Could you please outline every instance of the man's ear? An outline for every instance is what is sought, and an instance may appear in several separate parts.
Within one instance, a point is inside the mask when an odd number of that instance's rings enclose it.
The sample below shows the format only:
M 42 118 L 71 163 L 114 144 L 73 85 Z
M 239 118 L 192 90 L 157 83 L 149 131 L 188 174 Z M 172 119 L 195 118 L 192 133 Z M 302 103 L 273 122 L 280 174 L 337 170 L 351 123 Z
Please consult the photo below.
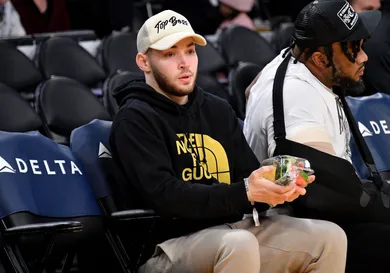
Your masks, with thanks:
M 325 54 L 321 52 L 317 51 L 318 52 L 314 52 L 311 57 L 312 60 L 315 65 L 320 68 L 325 69 L 329 67 L 328 65 L 330 62 Z
M 136 61 L 137 65 L 143 72 L 147 73 L 151 71 L 149 60 L 147 55 L 142 53 L 137 53 L 136 57 Z

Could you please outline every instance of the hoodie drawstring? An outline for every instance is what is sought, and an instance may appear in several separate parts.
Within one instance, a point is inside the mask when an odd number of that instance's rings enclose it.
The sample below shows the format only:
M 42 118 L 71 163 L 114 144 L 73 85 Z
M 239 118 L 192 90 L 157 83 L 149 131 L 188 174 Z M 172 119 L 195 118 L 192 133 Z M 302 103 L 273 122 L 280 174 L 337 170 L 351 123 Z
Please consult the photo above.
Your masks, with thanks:
M 200 168 L 204 168 L 205 172 L 208 169 L 206 168 L 202 165 L 202 163 L 206 165 L 207 167 L 207 162 L 206 153 L 204 142 L 204 137 L 202 123 L 202 119 L 200 116 L 200 107 L 198 104 L 197 107 L 199 117 L 199 121 L 201 140 L 201 145 L 203 154 L 202 159 L 201 159 L 199 154 L 197 150 L 193 147 L 191 142 L 188 140 L 190 139 L 189 134 L 189 129 L 185 124 L 183 116 L 180 108 L 178 106 L 177 108 L 178 114 L 179 112 L 180 120 L 181 124 L 184 129 L 184 135 L 186 139 L 190 146 L 192 153 L 194 153 L 196 158 L 197 164 Z M 197 143 L 196 143 L 195 143 L 197 148 L 198 147 Z M 196 142 L 196 138 L 195 141 Z
M 200 107 L 198 103 L 197 107 L 198 105 L 197 111 L 198 109 L 199 120 L 201 136 L 202 140 L 202 144 L 203 158 L 201 161 L 203 163 L 207 165 L 206 153 L 205 148 L 204 141 L 204 137 L 202 123 L 202 118 L 200 116 Z

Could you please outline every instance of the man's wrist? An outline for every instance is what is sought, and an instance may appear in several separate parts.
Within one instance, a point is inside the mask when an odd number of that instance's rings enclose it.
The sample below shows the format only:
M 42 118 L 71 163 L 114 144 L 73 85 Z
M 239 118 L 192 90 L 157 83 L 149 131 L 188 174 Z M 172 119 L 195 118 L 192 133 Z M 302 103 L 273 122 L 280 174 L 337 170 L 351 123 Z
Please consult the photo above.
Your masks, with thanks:
M 246 192 L 248 200 L 253 206 L 254 204 L 254 202 L 252 200 L 249 187 L 249 182 L 248 180 L 250 179 L 246 178 L 245 178 L 243 179 L 244 183 Z

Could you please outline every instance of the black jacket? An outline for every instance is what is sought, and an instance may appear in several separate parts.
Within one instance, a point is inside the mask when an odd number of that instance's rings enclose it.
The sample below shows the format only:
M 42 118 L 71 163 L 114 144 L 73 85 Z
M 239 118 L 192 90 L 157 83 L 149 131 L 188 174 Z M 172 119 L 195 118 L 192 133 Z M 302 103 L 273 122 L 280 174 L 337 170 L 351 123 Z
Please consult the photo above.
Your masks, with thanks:
M 241 219 L 244 211 L 249 208 L 243 178 L 248 177 L 253 170 L 259 167 L 259 163 L 248 145 L 230 105 L 221 99 L 196 88 L 189 97 L 189 102 L 185 105 L 179 105 L 154 90 L 141 79 L 127 84 L 114 91 L 114 95 L 121 107 L 114 119 L 110 140 L 113 156 L 119 167 L 123 176 L 122 186 L 126 185 L 129 192 L 121 199 L 131 198 L 133 207 L 152 208 L 163 216 L 174 217 L 204 223 L 196 229 Z

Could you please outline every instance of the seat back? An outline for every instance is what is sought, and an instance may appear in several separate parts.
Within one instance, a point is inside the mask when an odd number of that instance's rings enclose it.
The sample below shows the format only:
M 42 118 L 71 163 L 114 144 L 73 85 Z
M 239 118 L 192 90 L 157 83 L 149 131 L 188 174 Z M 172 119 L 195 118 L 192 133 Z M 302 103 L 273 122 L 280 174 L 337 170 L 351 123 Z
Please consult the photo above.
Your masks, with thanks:
M 274 47 L 277 53 L 282 52 L 280 51 L 286 48 L 290 45 L 292 37 L 294 27 L 293 23 L 283 26 L 279 27 L 275 32 L 272 39 L 271 43 Z
M 14 269 L 24 264 L 25 268 L 21 272 L 46 272 L 45 267 L 62 267 L 63 258 L 66 257 L 67 268 L 71 267 L 75 251 L 79 253 L 79 261 L 85 258 L 80 258 L 92 242 L 99 246 L 104 230 L 100 209 L 93 194 L 92 188 L 88 182 L 80 161 L 73 155 L 68 147 L 58 144 L 36 132 L 14 133 L 0 131 L 0 213 L 2 236 L 6 241 L 7 246 L 3 249 L 12 260 L 11 264 Z M 7 235 L 7 230 L 24 230 L 32 227 L 31 232 L 15 234 L 13 238 Z M 71 226 L 65 227 L 75 221 L 83 229 L 73 233 Z M 97 255 L 93 251 L 89 250 L 89 255 Z M 8 265 L 7 259 L 2 261 Z M 81 263 L 78 263 L 79 268 L 81 271 Z
M 108 214 L 117 211 L 118 205 L 122 210 L 125 205 L 116 203 L 115 201 L 122 200 L 122 196 L 121 199 L 115 199 L 117 195 L 127 194 L 124 192 L 118 192 L 118 190 L 115 186 L 117 176 L 119 172 L 111 154 L 111 148 L 109 143 L 109 139 L 112 122 L 96 119 L 89 123 L 77 128 L 72 132 L 70 140 L 70 146 L 72 151 L 81 161 L 94 191 L 96 198 L 98 199 L 103 211 Z
M 133 209 L 131 202 L 132 197 L 126 187 L 117 183 L 117 179 L 120 172 L 112 157 L 109 139 L 112 123 L 113 122 L 95 119 L 89 123 L 73 130 L 70 140 L 70 148 L 77 158 L 82 162 L 85 172 L 88 177 L 100 206 L 102 210 L 107 216 L 119 210 L 126 210 L 125 214 Z M 145 217 L 143 221 L 141 218 L 137 221 L 136 211 L 142 211 L 142 209 L 135 209 L 133 216 L 128 217 L 134 221 L 123 221 L 117 222 L 117 225 L 111 225 L 108 227 L 111 233 L 116 234 L 116 239 L 120 239 L 125 247 L 123 255 L 130 258 L 126 258 L 128 264 L 131 268 L 135 268 L 144 262 L 140 259 L 140 253 L 144 252 L 145 246 L 149 251 L 149 241 L 152 237 L 150 233 L 154 225 L 154 219 Z M 118 245 L 123 245 L 119 241 Z
M 103 169 L 101 165 L 101 159 L 111 159 L 112 157 L 109 142 L 109 138 L 112 122 L 96 119 L 73 130 L 70 139 L 70 148 L 77 158 L 81 160 L 85 171 L 88 177 L 95 194 L 96 198 L 100 199 L 111 195 L 111 190 L 108 181 L 107 173 Z
M 96 59 L 74 40 L 72 38 L 64 37 L 52 37 L 42 42 L 37 51 L 36 61 L 38 66 L 41 70 L 44 77 L 47 79 L 54 75 L 55 76 L 63 76 L 76 80 L 90 88 L 94 87 L 103 82 L 106 76 L 104 71 L 100 66 Z
M 111 115 L 112 116 L 114 116 L 117 112 L 119 108 L 119 107 L 116 100 L 113 96 L 113 93 L 114 89 L 125 83 L 137 78 L 143 77 L 144 76 L 140 73 L 131 72 L 127 71 L 117 71 L 117 72 L 110 76 L 105 82 L 103 86 L 103 101 L 105 106 Z
M 245 115 L 246 104 L 245 91 L 246 89 L 256 77 L 263 68 L 262 66 L 252 63 L 244 62 L 240 62 L 237 68 L 232 71 L 230 79 L 230 85 L 236 107 L 236 113 L 239 118 L 244 119 Z
M 68 147 L 58 144 L 36 132 L 15 133 L 0 131 L 0 218 L 3 219 L 8 216 L 23 212 L 28 212 L 37 216 L 56 218 L 67 218 L 91 216 L 97 216 L 101 214 L 81 164 Z
M 220 35 L 218 43 L 222 51 L 224 57 L 230 67 L 236 67 L 240 61 L 245 62 L 251 62 L 261 66 L 264 66 L 270 62 L 276 55 L 276 53 L 269 42 L 268 42 L 256 32 L 244 27 L 236 25 L 232 25 L 223 30 Z
M 37 104 L 37 110 L 44 122 L 44 126 L 46 133 L 58 143 L 68 144 L 69 137 L 73 129 L 85 124 L 96 118 L 107 120 L 111 120 L 110 115 L 98 98 L 93 95 L 87 88 L 77 81 L 63 77 L 53 77 L 43 83 L 38 90 Z
M 4 131 L 15 132 L 24 132 L 37 130 L 42 131 L 43 125 L 41 120 L 39 116 L 34 110 L 28 102 L 15 90 L 1 83 L 0 84 L 0 130 Z
M 209 74 L 225 70 L 227 69 L 227 64 L 220 52 L 213 46 L 211 42 L 208 41 L 207 45 L 205 46 L 197 46 L 196 50 L 198 58 L 198 73 L 204 74 L 205 73 Z
M 390 146 L 390 95 L 381 93 L 377 93 L 370 96 L 362 97 L 348 97 L 347 99 L 348 103 L 358 125 L 359 129 L 367 144 L 375 162 L 378 171 L 383 174 L 390 171 L 390 153 L 389 155 Z M 351 151 L 353 164 L 361 178 L 368 178 L 368 171 L 357 148 L 354 139 L 351 142 Z
M 0 82 L 20 92 L 24 93 L 28 98 L 33 97 L 35 89 L 42 79 L 42 75 L 33 62 L 25 55 L 14 46 L 6 42 L 0 42 Z
M 104 39 L 101 45 L 99 53 L 99 59 L 107 73 L 111 75 L 119 70 L 125 71 L 136 72 L 141 72 L 136 63 L 135 58 L 138 52 L 136 43 L 137 37 L 137 33 L 127 32 L 115 32 Z
M 199 73 L 197 76 L 196 83 L 199 87 L 203 89 L 205 92 L 210 93 L 224 99 L 230 103 L 231 101 L 231 97 L 229 94 L 228 88 L 225 88 L 224 84 L 219 83 L 215 77 L 215 76 L 209 74 L 205 74 Z
M 207 92 L 213 94 L 226 100 L 230 102 L 231 99 L 227 88 L 221 83 L 217 80 L 217 72 L 228 72 L 228 67 L 224 59 L 218 50 L 213 46 L 211 42 L 208 42 L 206 46 L 197 46 L 196 50 L 198 58 L 198 72 L 196 82 L 197 85 Z

